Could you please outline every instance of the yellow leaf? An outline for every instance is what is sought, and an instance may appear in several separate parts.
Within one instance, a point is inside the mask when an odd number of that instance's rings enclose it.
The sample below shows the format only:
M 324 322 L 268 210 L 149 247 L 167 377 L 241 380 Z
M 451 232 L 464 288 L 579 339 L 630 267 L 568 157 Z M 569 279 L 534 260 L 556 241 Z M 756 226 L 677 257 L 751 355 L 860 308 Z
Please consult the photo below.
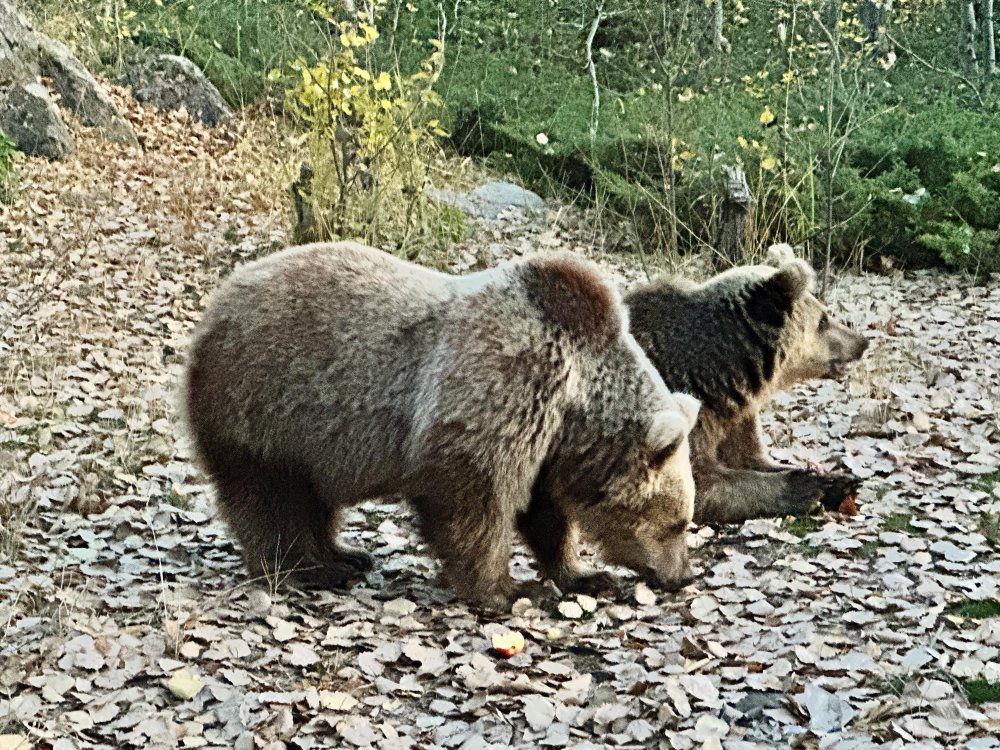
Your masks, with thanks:
M 759 118 L 760 123 L 764 125 L 771 124 L 776 119 L 774 114 L 767 105 L 764 110 L 761 114 Z
M 744 149 L 749 147 L 749 144 L 746 139 L 742 136 L 738 136 L 737 141 L 738 145 Z
M 391 86 L 391 79 L 387 72 L 381 72 L 374 82 L 373 85 L 374 90 L 379 91 L 387 91 Z
M 773 171 L 777 167 L 778 163 L 774 156 L 768 155 L 761 160 L 761 166 L 764 170 L 769 171 Z
M 204 686 L 203 680 L 197 675 L 192 675 L 187 669 L 182 669 L 174 673 L 174 674 L 167 683 L 168 689 L 177 697 L 183 700 L 188 700 L 196 696 Z
M 794 71 L 786 71 L 782 76 L 782 81 L 787 84 L 791 82 L 794 79 L 795 75 Z
M 683 160 L 689 160 L 695 157 L 695 153 L 689 150 L 685 150 L 679 154 L 679 158 Z

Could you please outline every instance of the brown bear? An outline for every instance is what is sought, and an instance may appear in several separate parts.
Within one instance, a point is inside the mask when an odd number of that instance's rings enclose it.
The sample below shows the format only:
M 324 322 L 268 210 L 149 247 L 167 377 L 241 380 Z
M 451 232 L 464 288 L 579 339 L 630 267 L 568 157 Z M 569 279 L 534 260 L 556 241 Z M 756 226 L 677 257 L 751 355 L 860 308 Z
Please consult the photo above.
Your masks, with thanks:
M 666 588 L 678 586 L 689 577 L 685 531 L 692 515 L 694 490 L 686 439 L 699 410 L 696 399 L 671 394 L 627 329 L 627 310 L 595 265 L 565 253 L 548 254 L 462 277 L 449 276 L 351 242 L 294 247 L 241 267 L 220 287 L 194 334 L 185 378 L 186 419 L 198 457 L 214 483 L 221 515 L 240 544 L 249 570 L 260 575 L 286 570 L 315 585 L 338 586 L 372 564 L 367 554 L 337 543 L 338 520 L 343 508 L 372 498 L 398 496 L 412 503 L 424 536 L 443 563 L 443 574 L 463 599 L 488 607 L 507 607 L 518 591 L 508 571 L 514 529 L 519 527 L 545 574 L 566 590 L 602 588 L 608 576 L 563 563 L 575 523 L 600 545 L 607 561 L 651 574 Z
M 699 284 L 682 280 L 660 280 L 634 289 L 626 295 L 632 333 L 650 357 L 670 389 L 690 393 L 703 403 L 691 440 L 691 452 L 697 490 L 694 518 L 697 523 L 738 522 L 753 518 L 803 514 L 819 503 L 832 510 L 857 488 L 857 479 L 844 473 L 821 474 L 807 470 L 777 466 L 769 460 L 762 445 L 759 411 L 777 391 L 811 378 L 840 376 L 847 364 L 859 359 L 868 346 L 865 337 L 835 320 L 813 293 L 815 274 L 807 262 L 795 258 L 789 245 L 776 245 L 768 252 L 771 265 L 736 267 Z

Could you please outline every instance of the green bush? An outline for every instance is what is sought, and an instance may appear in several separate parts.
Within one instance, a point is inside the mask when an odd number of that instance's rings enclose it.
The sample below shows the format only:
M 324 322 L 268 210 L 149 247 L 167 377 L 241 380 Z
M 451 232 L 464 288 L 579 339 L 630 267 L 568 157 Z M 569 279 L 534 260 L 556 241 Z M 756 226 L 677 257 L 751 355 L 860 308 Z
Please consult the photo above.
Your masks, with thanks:
M 11 140 L 0 129 L 0 203 L 8 203 L 13 201 L 17 191 L 18 178 L 14 162 L 14 156 L 17 151 L 16 144 Z
M 231 105 L 242 106 L 251 103 L 269 87 L 268 73 L 299 57 L 313 63 L 322 51 L 329 48 L 329 36 L 325 25 L 310 12 L 305 3 L 294 0 L 147 0 L 132 0 L 126 4 L 134 15 L 128 20 L 127 31 L 138 45 L 157 51 L 186 56 L 198 64 Z
M 455 220 L 454 210 L 442 210 L 431 203 L 424 192 L 429 165 L 440 149 L 439 139 L 447 135 L 438 121 L 443 103 L 434 89 L 444 63 L 442 41 L 434 39 L 416 71 L 404 74 L 399 69 L 379 70 L 370 53 L 380 34 L 363 13 L 345 20 L 315 6 L 335 31 L 335 46 L 313 66 L 301 59 L 291 65 L 300 77 L 297 85 L 287 91 L 285 108 L 308 128 L 309 159 L 314 174 L 308 191 L 300 195 L 308 207 L 311 239 L 360 238 L 372 245 L 394 244 L 413 257 L 429 244 L 437 249 L 464 234 L 464 225 Z
M 916 263 L 940 262 L 952 268 L 976 271 L 1000 271 L 1000 133 L 994 115 L 961 109 L 953 103 L 941 102 L 935 108 L 890 119 L 861 134 L 850 158 L 857 177 L 847 188 L 851 209 L 863 210 L 869 251 L 887 254 Z

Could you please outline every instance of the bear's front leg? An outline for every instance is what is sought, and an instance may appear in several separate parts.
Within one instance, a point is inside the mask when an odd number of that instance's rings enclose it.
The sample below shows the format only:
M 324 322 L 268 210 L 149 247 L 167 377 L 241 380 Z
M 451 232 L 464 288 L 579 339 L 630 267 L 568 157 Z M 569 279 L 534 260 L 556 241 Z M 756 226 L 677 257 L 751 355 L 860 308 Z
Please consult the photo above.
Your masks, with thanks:
M 463 498 L 422 496 L 413 500 L 423 534 L 443 565 L 443 577 L 454 589 L 459 598 L 473 605 L 492 610 L 508 611 L 518 594 L 518 586 L 509 572 L 514 522 L 513 504 L 500 502 L 498 498 L 470 497 L 466 494 Z
M 725 424 L 725 434 L 717 449 L 718 459 L 726 466 L 732 469 L 744 469 L 765 472 L 776 472 L 786 470 L 790 467 L 777 464 L 771 460 L 765 449 L 758 414 L 755 412 L 747 414 L 730 424 Z
M 563 593 L 582 593 L 594 595 L 607 592 L 617 595 L 621 587 L 619 579 L 611 573 L 590 569 L 581 562 L 578 555 L 576 533 L 563 511 L 543 489 L 536 487 L 532 494 L 531 504 L 518 518 L 518 529 L 535 556 L 542 575 L 551 579 Z

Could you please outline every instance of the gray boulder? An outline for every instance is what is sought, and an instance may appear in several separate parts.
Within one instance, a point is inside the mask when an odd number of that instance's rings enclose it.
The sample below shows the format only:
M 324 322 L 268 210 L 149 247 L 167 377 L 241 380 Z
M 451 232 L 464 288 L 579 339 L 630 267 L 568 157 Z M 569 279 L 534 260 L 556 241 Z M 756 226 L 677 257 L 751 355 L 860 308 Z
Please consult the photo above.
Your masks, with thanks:
M 63 158 L 74 150 L 73 140 L 59 110 L 45 88 L 38 83 L 41 74 L 49 77 L 68 108 L 80 115 L 85 124 L 98 128 L 107 139 L 131 145 L 139 145 L 135 133 L 114 106 L 107 94 L 67 47 L 35 31 L 26 17 L 19 11 L 15 0 L 0 0 L 0 127 L 24 153 L 58 159 Z
M 186 58 L 172 55 L 161 55 L 136 65 L 126 72 L 123 82 L 132 88 L 133 96 L 139 101 L 161 110 L 185 109 L 190 115 L 211 128 L 232 118 L 232 114 L 218 90 L 195 64 Z
M 496 220 L 504 210 L 513 208 L 524 213 L 536 213 L 544 210 L 544 202 L 540 196 L 513 183 L 505 181 L 495 181 L 481 185 L 470 192 L 459 192 L 447 190 L 428 189 L 428 196 L 434 201 L 456 207 L 474 217 L 491 221 Z
M 28 20 L 17 8 L 11 0 L 0 0 L 0 84 L 9 82 L 34 80 L 39 74 L 37 37 Z
M 117 109 L 109 96 L 64 43 L 39 35 L 39 60 L 42 74 L 50 79 L 61 97 L 63 105 L 80 117 L 86 125 L 97 128 L 107 140 L 131 146 L 139 146 L 135 132 Z
M 73 138 L 48 92 L 40 83 L 0 83 L 0 128 L 26 154 L 45 156 L 51 159 L 63 159 L 74 150 Z

